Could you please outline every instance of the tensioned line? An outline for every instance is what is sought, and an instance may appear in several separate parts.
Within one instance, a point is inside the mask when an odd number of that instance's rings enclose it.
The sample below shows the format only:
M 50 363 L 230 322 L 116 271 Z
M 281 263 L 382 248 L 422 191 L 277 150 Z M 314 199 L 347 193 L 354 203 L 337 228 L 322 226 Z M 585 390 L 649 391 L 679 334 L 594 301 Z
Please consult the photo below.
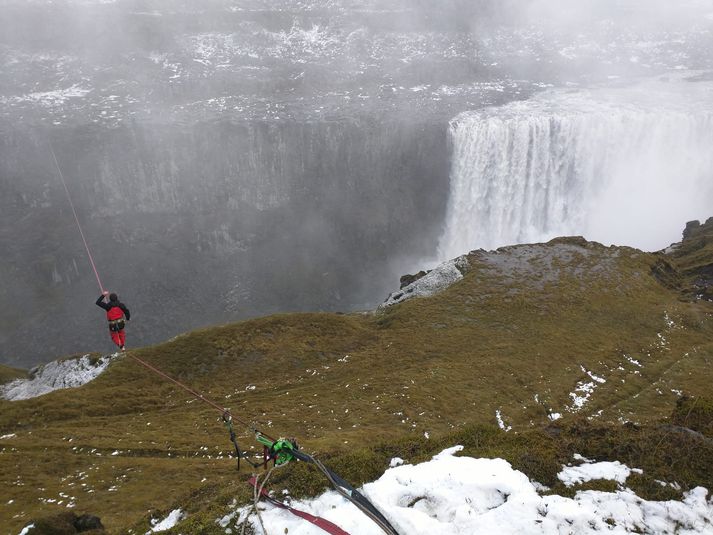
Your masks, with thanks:
M 83 242 L 92 268 L 99 286 L 102 293 L 105 291 L 101 281 L 94 261 L 88 244 L 81 225 L 73 202 L 68 188 L 51 143 L 49 141 L 49 147 L 57 170 L 65 191 Z

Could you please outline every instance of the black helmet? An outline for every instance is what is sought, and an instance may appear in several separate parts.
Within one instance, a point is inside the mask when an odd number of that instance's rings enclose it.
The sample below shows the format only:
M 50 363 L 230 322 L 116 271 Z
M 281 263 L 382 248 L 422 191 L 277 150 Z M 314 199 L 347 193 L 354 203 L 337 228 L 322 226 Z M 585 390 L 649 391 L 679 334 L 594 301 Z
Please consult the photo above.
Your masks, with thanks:
M 118 301 L 118 297 L 116 293 L 111 293 L 109 296 L 109 300 L 112 301 Z

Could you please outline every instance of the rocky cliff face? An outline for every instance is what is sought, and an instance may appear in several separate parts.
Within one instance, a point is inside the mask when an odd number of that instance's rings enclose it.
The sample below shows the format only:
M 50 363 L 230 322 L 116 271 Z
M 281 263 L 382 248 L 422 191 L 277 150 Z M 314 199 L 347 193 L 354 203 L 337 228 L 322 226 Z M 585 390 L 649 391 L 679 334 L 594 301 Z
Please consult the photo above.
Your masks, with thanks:
M 146 125 L 96 131 L 87 126 L 54 133 L 46 139 L 35 131 L 15 130 L 3 138 L 1 152 L 15 155 L 0 162 L 0 240 L 4 250 L 2 298 L 18 305 L 2 311 L 2 358 L 21 364 L 39 353 L 60 354 L 106 342 L 100 311 L 91 304 L 98 291 L 47 143 L 52 142 L 105 285 L 119 293 L 136 315 L 129 334 L 132 345 L 157 341 L 192 327 L 281 310 L 366 308 L 382 299 L 401 257 L 425 255 L 435 246 L 437 224 L 445 209 L 448 175 L 446 130 L 440 126 L 409 122 L 373 123 L 356 119 L 320 124 L 217 123 L 186 126 Z
M 713 302 L 713 217 L 708 219 L 702 225 L 698 220 L 687 223 L 683 235 L 683 240 L 679 243 L 672 245 L 666 252 L 672 263 L 677 269 L 678 280 L 684 292 L 695 299 L 704 299 Z
M 448 162 L 448 121 L 464 112 L 527 99 L 545 88 L 620 84 L 626 76 L 650 77 L 683 67 L 699 73 L 712 69 L 710 21 L 703 6 L 677 5 L 663 14 L 647 5 L 631 12 L 618 6 L 560 21 L 553 13 L 522 8 L 521 2 L 376 0 L 218 0 L 207 2 L 156 0 L 147 5 L 125 1 L 87 0 L 65 2 L 6 0 L 0 13 L 0 333 L 0 361 L 26 365 L 62 354 L 110 347 L 100 311 L 92 305 L 97 292 L 47 145 L 52 142 L 76 203 L 105 284 L 133 308 L 130 344 L 144 344 L 198 326 L 281 310 L 349 309 L 376 305 L 387 293 L 393 279 L 435 252 L 444 220 L 449 231 L 441 237 L 441 248 L 474 220 L 447 217 L 447 201 L 478 206 L 478 196 L 447 185 L 450 165 L 469 168 L 468 159 Z M 496 236 L 498 215 L 521 203 L 522 196 L 493 196 L 492 217 L 475 221 L 481 236 Z M 460 245 L 446 259 L 487 242 Z M 567 225 L 545 230 L 557 234 L 576 232 Z M 529 214 L 549 213 L 548 207 L 533 207 Z
M 388 279 L 407 269 L 404 258 L 432 252 L 447 196 L 447 119 L 465 100 L 492 102 L 502 94 L 501 86 L 458 87 L 474 78 L 474 69 L 465 69 L 474 48 L 466 29 L 423 17 L 406 2 L 260 2 L 154 2 L 146 10 L 128 2 L 35 3 L 9 1 L 0 16 L 0 68 L 4 73 L 0 95 L 0 301 L 0 361 L 28 365 L 59 354 L 109 347 L 104 322 L 92 303 L 98 293 L 48 149 L 51 140 L 91 243 L 104 284 L 120 293 L 136 315 L 128 334 L 132 345 L 156 341 L 193 327 L 281 310 L 347 309 L 377 304 L 389 290 Z

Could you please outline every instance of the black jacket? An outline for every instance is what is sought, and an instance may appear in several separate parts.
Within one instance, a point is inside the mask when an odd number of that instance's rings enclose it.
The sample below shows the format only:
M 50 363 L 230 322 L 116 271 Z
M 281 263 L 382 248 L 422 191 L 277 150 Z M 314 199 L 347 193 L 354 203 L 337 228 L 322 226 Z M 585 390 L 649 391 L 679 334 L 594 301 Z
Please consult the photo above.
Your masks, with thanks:
M 100 295 L 96 302 L 96 305 L 103 309 L 107 311 L 115 307 L 119 307 L 124 314 L 126 320 L 130 320 L 130 312 L 128 308 L 124 304 L 119 301 L 114 301 L 104 302 L 104 295 Z

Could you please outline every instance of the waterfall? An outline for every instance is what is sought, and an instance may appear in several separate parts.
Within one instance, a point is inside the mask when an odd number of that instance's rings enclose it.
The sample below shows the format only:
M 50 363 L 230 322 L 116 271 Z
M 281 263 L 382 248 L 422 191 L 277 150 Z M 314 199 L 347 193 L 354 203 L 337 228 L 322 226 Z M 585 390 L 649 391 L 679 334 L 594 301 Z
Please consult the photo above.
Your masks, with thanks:
M 452 156 L 449 199 L 445 225 L 439 244 L 439 257 L 444 260 L 476 248 L 493 248 L 510 244 L 543 241 L 559 235 L 581 235 L 600 242 L 635 246 L 649 250 L 660 249 L 679 238 L 686 220 L 713 216 L 713 83 L 678 79 L 641 83 L 633 87 L 575 91 L 549 90 L 529 100 L 462 114 L 450 122 Z

